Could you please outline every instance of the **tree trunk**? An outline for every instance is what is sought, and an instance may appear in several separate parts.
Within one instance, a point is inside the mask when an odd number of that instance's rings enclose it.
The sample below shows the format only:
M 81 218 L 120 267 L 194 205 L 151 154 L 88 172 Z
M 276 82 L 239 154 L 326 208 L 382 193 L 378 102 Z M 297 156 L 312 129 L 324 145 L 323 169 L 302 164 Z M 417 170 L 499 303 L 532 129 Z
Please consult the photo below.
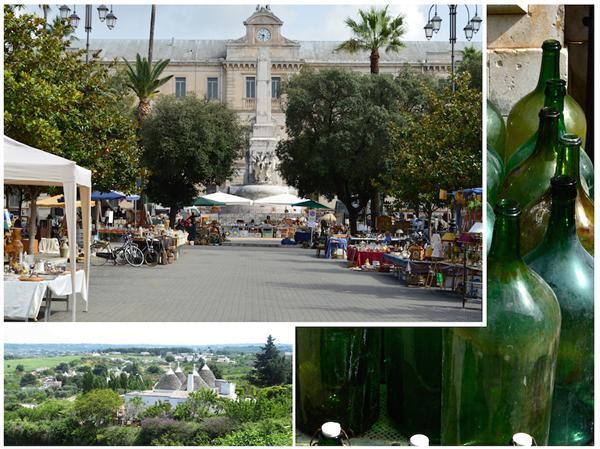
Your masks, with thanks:
M 433 225 L 432 221 L 433 209 L 432 207 L 427 207 L 426 209 L 428 224 L 428 234 L 429 242 L 431 242 L 433 231 L 432 225 Z
M 148 54 L 148 61 L 149 67 L 151 70 L 152 66 L 152 59 L 153 47 L 154 37 L 155 23 L 156 5 L 152 5 L 151 8 L 150 31 L 149 37 Z
M 379 74 L 379 60 L 380 58 L 378 49 L 375 49 L 371 51 L 370 60 L 370 68 L 371 74 Z
M 372 226 L 372 230 L 377 230 L 376 223 L 376 219 L 380 214 L 381 207 L 380 194 L 376 191 L 372 194 L 371 199 L 371 214 Z
M 144 99 L 144 100 L 140 99 L 138 104 L 137 111 L 137 117 L 138 123 L 137 130 L 138 138 L 141 138 L 141 130 L 144 119 L 148 116 L 151 110 L 151 106 L 149 101 Z
M 176 224 L 176 217 L 178 210 L 178 206 L 174 205 L 170 205 L 169 218 L 169 225 L 173 230 Z
M 40 193 L 40 189 L 37 187 L 32 187 L 29 189 L 30 207 L 30 212 L 28 226 L 29 239 L 28 248 L 28 254 L 33 255 L 35 247 L 35 240 L 37 232 L 37 199 Z
M 350 206 L 349 208 L 348 206 L 349 217 L 350 231 L 351 235 L 357 235 L 357 226 L 358 214 L 359 216 L 358 210 Z

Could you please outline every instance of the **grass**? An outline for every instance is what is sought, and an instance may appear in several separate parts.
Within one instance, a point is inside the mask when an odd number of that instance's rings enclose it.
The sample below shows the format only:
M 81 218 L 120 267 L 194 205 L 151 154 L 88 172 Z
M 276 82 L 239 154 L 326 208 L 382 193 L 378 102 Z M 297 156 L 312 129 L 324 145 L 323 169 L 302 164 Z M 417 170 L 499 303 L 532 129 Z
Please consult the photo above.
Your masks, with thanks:
M 48 357 L 30 358 L 14 359 L 4 360 L 4 373 L 14 371 L 17 365 L 23 365 L 25 371 L 28 372 L 43 367 L 54 368 L 59 364 L 64 362 L 68 363 L 74 360 L 80 360 L 83 356 L 81 355 L 60 356 Z

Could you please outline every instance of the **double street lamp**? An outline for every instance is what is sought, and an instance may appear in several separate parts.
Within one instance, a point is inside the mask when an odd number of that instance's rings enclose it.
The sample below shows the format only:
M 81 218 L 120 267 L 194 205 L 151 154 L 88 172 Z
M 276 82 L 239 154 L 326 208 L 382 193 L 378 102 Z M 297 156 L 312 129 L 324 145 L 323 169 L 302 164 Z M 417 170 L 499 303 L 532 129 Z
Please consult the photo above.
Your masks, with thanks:
M 455 70 L 455 49 L 454 49 L 456 41 L 456 18 L 458 5 L 448 5 L 449 9 L 450 33 L 449 40 L 451 44 L 451 67 L 452 89 L 454 92 L 455 88 L 454 72 Z M 438 14 L 437 9 L 437 5 L 431 5 L 428 15 L 428 21 L 424 28 L 426 40 L 431 40 L 434 34 L 438 33 L 441 27 L 442 19 Z M 476 4 L 475 7 L 475 15 L 471 18 L 469 9 L 467 5 L 464 5 L 467 12 L 467 23 L 463 29 L 465 33 L 465 37 L 469 42 L 480 29 L 482 21 L 481 17 L 478 16 L 478 9 Z M 431 16 L 432 10 L 434 10 L 434 17 Z
M 116 24 L 117 18 L 113 13 L 112 6 L 111 4 L 110 10 L 106 5 L 102 4 L 97 9 L 99 20 L 106 23 L 108 29 L 113 30 Z M 66 4 L 59 7 L 59 11 L 61 20 L 68 21 L 70 26 L 75 29 L 79 26 L 80 18 L 76 12 L 76 5 L 74 5 L 72 15 L 71 10 Z M 89 63 L 89 36 L 92 29 L 92 5 L 85 5 L 85 20 L 86 42 L 86 63 Z

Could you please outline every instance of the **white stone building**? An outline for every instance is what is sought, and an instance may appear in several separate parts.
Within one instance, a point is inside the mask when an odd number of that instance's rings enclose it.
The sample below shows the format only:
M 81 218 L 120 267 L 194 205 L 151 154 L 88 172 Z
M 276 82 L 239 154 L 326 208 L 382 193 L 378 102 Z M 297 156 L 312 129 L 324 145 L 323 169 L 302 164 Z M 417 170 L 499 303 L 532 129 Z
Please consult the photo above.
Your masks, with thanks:
M 236 165 L 234 177 L 219 189 L 253 199 L 290 191 L 277 172 L 277 161 L 274 151 L 278 141 L 285 136 L 285 117 L 278 94 L 281 83 L 298 72 L 304 65 L 318 69 L 337 68 L 366 73 L 370 71 L 369 52 L 350 53 L 336 50 L 341 41 L 297 41 L 284 37 L 283 22 L 268 6 L 257 6 L 255 10 L 244 22 L 243 36 L 237 39 L 219 40 L 154 40 L 153 60 L 170 59 L 170 63 L 164 73 L 174 77 L 159 90 L 163 94 L 173 94 L 179 97 L 191 94 L 214 101 L 222 102 L 235 111 L 242 123 L 249 125 L 252 130 L 249 147 Z M 446 78 L 450 72 L 450 43 L 442 41 L 407 41 L 404 48 L 397 53 L 381 52 L 380 73 L 396 74 L 407 69 Z M 131 40 L 92 40 L 89 47 L 105 62 L 128 60 L 135 61 L 136 54 L 147 55 L 147 39 Z M 481 50 L 481 43 L 456 42 L 456 60 L 461 60 L 461 50 L 471 45 Z M 85 42 L 73 42 L 74 47 L 83 47 Z M 344 26 L 342 16 L 339 25 Z
M 174 372 L 170 365 L 168 369 L 154 386 L 152 390 L 128 392 L 124 396 L 126 408 L 133 398 L 138 397 L 142 399 L 144 408 L 160 403 L 169 403 L 173 408 L 188 399 L 190 393 L 204 389 L 209 389 L 217 393 L 220 397 L 232 399 L 236 399 L 235 384 L 222 379 L 216 379 L 213 373 L 207 365 L 203 366 L 200 372 L 197 371 L 195 365 L 191 373 L 185 374 L 179 365 Z

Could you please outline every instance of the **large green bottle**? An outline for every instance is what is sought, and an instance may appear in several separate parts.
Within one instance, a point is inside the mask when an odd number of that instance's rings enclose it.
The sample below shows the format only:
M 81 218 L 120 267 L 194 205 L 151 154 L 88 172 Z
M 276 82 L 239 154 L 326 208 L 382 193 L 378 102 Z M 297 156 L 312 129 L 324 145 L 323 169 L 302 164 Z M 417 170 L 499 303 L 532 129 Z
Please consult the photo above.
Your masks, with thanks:
M 297 328 L 296 333 L 297 388 L 296 399 L 296 417 L 297 427 L 304 432 L 311 435 L 325 423 L 331 421 L 337 422 L 353 437 L 365 431 L 376 421 L 379 411 L 380 368 L 381 362 L 381 329 L 373 328 L 312 328 Z
M 432 442 L 439 443 L 440 439 L 442 339 L 441 328 L 384 328 L 384 358 L 388 399 L 387 403 L 389 415 L 397 424 L 400 431 L 405 435 L 426 434 Z
M 575 205 L 575 214 L 577 234 L 583 247 L 592 255 L 594 250 L 594 204 L 585 191 L 581 183 L 579 157 L 581 153 L 579 147 L 581 140 L 573 134 L 566 134 L 559 139 L 559 148 L 555 176 L 566 175 L 573 177 L 576 181 L 577 195 Z M 522 253 L 527 254 L 539 245 L 542 241 L 547 229 L 551 206 L 551 190 L 549 186 L 544 195 L 528 204 L 524 209 L 521 220 Z
M 495 204 L 497 200 L 497 195 L 503 181 L 504 175 L 504 165 L 502 159 L 492 146 L 488 144 L 487 149 L 487 179 L 486 177 L 487 185 L 487 201 L 493 204 Z
M 498 195 L 499 199 L 511 199 L 522 205 L 526 205 L 542 196 L 549 186 L 550 180 L 555 173 L 559 134 L 559 113 L 556 109 L 545 107 L 539 111 L 540 125 L 534 152 L 529 158 L 506 176 L 502 187 Z
M 505 157 L 505 162 L 518 147 L 526 141 L 537 130 L 537 123 L 536 116 L 544 104 L 544 91 L 547 80 L 554 79 L 560 79 L 560 56 L 561 44 L 555 40 L 545 40 L 542 46 L 542 59 L 537 84 L 534 90 L 522 98 L 514 105 L 507 118 L 507 141 Z M 567 131 L 582 136 L 586 136 L 586 119 L 583 110 L 572 97 L 566 96 L 565 101 L 564 117 Z
M 578 192 L 576 179 L 569 176 L 559 176 L 552 179 L 551 196 L 551 213 L 547 231 L 541 244 L 532 252 L 525 257 L 525 261 L 548 283 L 555 293 L 560 305 L 562 320 L 554 390 L 549 444 L 565 446 L 588 444 L 593 438 L 594 344 L 594 261 L 581 244 L 577 236 L 575 212 Z
M 559 137 L 567 133 L 564 118 L 564 104 L 566 92 L 566 82 L 559 79 L 550 79 L 546 83 L 544 102 L 544 107 L 553 108 L 559 112 L 558 131 Z M 539 128 L 529 139 L 516 149 L 506 162 L 505 171 L 507 174 L 511 172 L 525 161 L 534 153 L 539 133 Z M 588 193 L 593 186 L 594 180 L 593 164 L 582 147 L 580 161 L 580 168 L 583 179 L 583 186 Z
M 488 99 L 486 105 L 487 103 L 487 145 L 495 149 L 501 158 L 502 162 L 504 162 L 504 158 L 506 142 L 506 128 L 504 120 L 498 108 Z
M 485 239 L 486 250 L 486 254 L 490 252 L 491 245 L 493 233 L 493 229 L 495 221 L 495 215 L 492 207 L 489 202 L 486 202 L 486 224 L 484 237 Z
M 538 445 L 547 445 L 551 410 L 551 402 L 560 329 L 560 309 L 555 295 L 542 278 L 526 265 L 520 255 L 519 208 L 516 202 L 502 199 L 495 208 L 496 217 L 492 246 L 488 256 L 487 293 L 487 328 L 444 328 L 443 343 L 442 400 L 442 445 L 509 445 L 514 434 L 523 431 L 533 436 Z

